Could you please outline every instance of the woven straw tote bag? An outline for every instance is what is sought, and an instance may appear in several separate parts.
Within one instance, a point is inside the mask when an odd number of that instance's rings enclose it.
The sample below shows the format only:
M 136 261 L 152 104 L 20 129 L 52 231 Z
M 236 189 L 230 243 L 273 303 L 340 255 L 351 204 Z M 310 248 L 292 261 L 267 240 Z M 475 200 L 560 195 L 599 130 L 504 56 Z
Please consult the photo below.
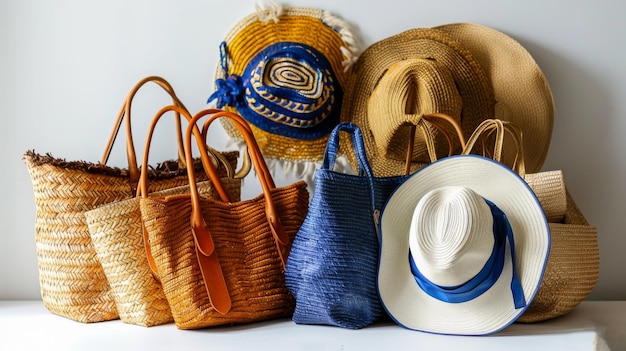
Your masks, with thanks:
M 384 311 L 378 295 L 377 284 L 378 257 L 379 253 L 378 218 L 380 211 L 395 188 L 403 182 L 407 176 L 375 177 L 367 157 L 361 129 L 353 123 L 343 122 L 331 132 L 324 154 L 322 166 L 315 172 L 315 188 L 307 216 L 296 236 L 287 264 L 285 282 L 297 301 L 292 320 L 298 324 L 321 324 L 353 329 L 366 327 L 383 316 Z M 418 129 L 423 132 L 431 162 L 436 160 L 434 137 L 429 125 L 445 130 L 440 122 L 449 121 L 458 133 L 456 143 L 465 144 L 459 124 L 448 115 L 426 115 L 413 128 L 412 135 Z M 358 165 L 357 175 L 341 173 L 334 170 L 334 164 L 340 148 L 340 132 L 350 135 L 351 142 L 343 145 L 352 147 Z M 407 152 L 407 163 L 410 167 L 414 145 L 410 140 Z M 447 133 L 450 149 L 454 144 Z M 404 171 L 411 171 L 409 166 Z
M 97 256 L 102 265 L 106 277 L 110 285 L 120 318 L 124 322 L 148 327 L 172 322 L 173 318 L 170 309 L 158 278 L 154 276 L 147 246 L 145 242 L 138 197 L 106 204 L 84 213 Z M 203 162 L 213 162 L 230 197 L 236 200 L 240 199 L 241 179 L 235 177 L 233 169 L 236 165 L 232 164 L 219 152 L 209 148 L 207 155 L 212 159 L 204 159 Z M 162 109 L 155 117 L 149 129 L 145 146 L 140 181 L 143 185 L 147 184 L 148 154 L 153 133 L 159 119 L 167 112 L 174 111 L 190 120 L 192 117 L 182 107 L 170 106 Z M 151 193 L 150 196 L 166 196 L 189 193 L 189 186 L 186 185 Z M 217 195 L 210 180 L 198 182 L 198 192 L 214 198 Z M 199 142 L 202 137 L 197 129 L 196 136 Z M 147 191 L 148 186 L 144 186 L 138 192 Z
M 97 322 L 118 318 L 118 313 L 107 281 L 92 244 L 83 212 L 103 204 L 135 196 L 135 187 L 139 174 L 132 137 L 130 120 L 131 102 L 140 88 L 151 82 L 162 88 L 172 99 L 174 103 L 182 105 L 168 82 L 161 77 L 146 77 L 138 82 L 127 95 L 116 121 L 101 162 L 69 161 L 29 151 L 23 156 L 32 181 L 36 207 L 35 230 L 41 295 L 46 308 L 53 313 L 81 322 Z M 149 172 L 151 188 L 155 191 L 188 184 L 187 172 L 180 165 L 180 161 L 166 161 Z M 106 166 L 106 162 L 124 117 L 126 117 L 126 148 L 130 168 L 124 169 Z M 198 176 L 200 180 L 206 179 L 199 162 L 193 166 L 198 168 Z M 182 135 L 179 139 L 179 159 L 182 152 Z M 238 153 L 232 153 L 225 156 L 236 160 Z
M 212 199 L 198 194 L 193 171 L 189 172 L 191 194 L 162 197 L 142 197 L 140 205 L 143 220 L 149 239 L 152 255 L 176 324 L 179 329 L 192 329 L 219 325 L 243 323 L 289 316 L 293 313 L 294 299 L 285 286 L 284 269 L 293 238 L 300 227 L 307 213 L 309 200 L 305 182 L 300 181 L 281 187 L 276 187 L 250 128 L 241 116 L 228 112 L 210 113 L 205 110 L 193 117 L 192 124 L 202 117 L 209 115 L 202 130 L 217 118 L 228 118 L 243 135 L 263 193 L 253 198 L 240 201 L 230 199 L 214 168 L 210 164 L 206 170 L 221 199 Z M 185 140 L 186 150 L 190 150 L 191 129 L 187 128 Z
M 551 232 L 551 241 L 550 254 L 538 292 L 529 307 L 516 321 L 526 323 L 543 321 L 567 314 L 579 305 L 591 292 L 597 283 L 599 276 L 599 247 L 597 237 L 597 228 L 589 224 L 567 189 L 562 171 L 558 170 L 527 174 L 525 171 L 521 129 L 509 122 L 493 119 L 488 119 L 481 123 L 470 137 L 463 153 L 469 153 L 479 142 L 483 155 L 488 155 L 498 162 L 502 153 L 505 133 L 511 137 L 512 145 L 517 148 L 517 156 L 513 164 L 509 165 L 524 178 L 537 197 L 545 213 Z

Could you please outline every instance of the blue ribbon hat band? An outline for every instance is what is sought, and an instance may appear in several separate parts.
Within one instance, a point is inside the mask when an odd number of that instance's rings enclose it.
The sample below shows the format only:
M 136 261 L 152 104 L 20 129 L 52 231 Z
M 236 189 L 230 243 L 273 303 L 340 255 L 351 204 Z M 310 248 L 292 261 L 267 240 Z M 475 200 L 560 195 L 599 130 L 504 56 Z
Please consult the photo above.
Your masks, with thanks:
M 227 60 L 228 56 L 226 44 L 221 44 L 221 63 L 225 78 L 221 78 L 216 81 L 216 90 L 208 101 L 217 100 L 217 107 L 229 106 L 236 108 L 243 117 L 257 127 L 267 132 L 297 139 L 317 139 L 329 134 L 339 120 L 343 92 L 328 60 L 314 48 L 300 43 L 280 42 L 267 47 L 260 52 L 249 62 L 241 76 L 228 74 Z
M 427 279 L 419 270 L 413 259 L 411 252 L 409 252 L 409 262 L 412 272 L 419 287 L 430 296 L 444 302 L 455 303 L 463 303 L 474 299 L 480 296 L 490 289 L 498 280 L 505 264 L 506 248 L 506 243 L 508 239 L 510 249 L 513 272 L 511 284 L 511 290 L 516 310 L 526 306 L 526 301 L 523 289 L 520 282 L 515 265 L 515 248 L 513 231 L 505 213 L 492 202 L 486 199 L 485 202 L 489 205 L 493 218 L 493 226 L 494 244 L 492 253 L 482 269 L 471 279 L 464 283 L 456 286 L 441 286 L 434 283 Z

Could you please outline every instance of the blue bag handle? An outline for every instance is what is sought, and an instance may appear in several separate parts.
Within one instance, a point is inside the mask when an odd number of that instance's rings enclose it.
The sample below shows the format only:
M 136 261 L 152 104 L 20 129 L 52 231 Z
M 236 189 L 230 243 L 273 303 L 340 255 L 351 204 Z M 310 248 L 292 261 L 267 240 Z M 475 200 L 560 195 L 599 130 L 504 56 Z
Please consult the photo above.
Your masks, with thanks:
M 366 176 L 368 180 L 370 191 L 370 195 L 372 210 L 376 211 L 374 203 L 375 197 L 373 179 L 374 179 L 373 172 L 368 161 L 366 153 L 361 129 L 355 124 L 351 122 L 341 122 L 332 131 L 329 137 L 325 150 L 321 169 L 329 170 L 333 170 L 337 154 L 340 146 L 339 141 L 340 140 L 339 136 L 342 131 L 349 133 L 352 138 L 352 142 L 357 160 L 359 176 Z

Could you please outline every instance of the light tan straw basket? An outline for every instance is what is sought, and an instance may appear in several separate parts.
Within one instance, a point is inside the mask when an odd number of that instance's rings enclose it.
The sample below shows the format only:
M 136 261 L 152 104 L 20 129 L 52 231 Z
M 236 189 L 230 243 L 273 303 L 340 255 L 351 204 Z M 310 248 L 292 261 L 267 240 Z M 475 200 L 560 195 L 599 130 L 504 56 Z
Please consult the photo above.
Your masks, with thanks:
M 548 171 L 529 174 L 525 173 L 524 156 L 522 148 L 522 131 L 512 123 L 496 119 L 483 121 L 469 139 L 464 153 L 468 153 L 477 142 L 481 142 L 483 155 L 488 155 L 499 161 L 502 154 L 503 140 L 505 132 L 509 134 L 518 152 L 513 163 L 509 165 L 524 178 L 537 197 L 545 213 L 551 232 L 551 243 L 550 254 L 540 287 L 533 301 L 523 315 L 518 318 L 516 322 L 538 322 L 561 316 L 570 312 L 589 295 L 597 283 L 599 275 L 599 265 L 600 261 L 596 227 L 590 225 L 578 207 L 566 187 L 562 171 Z M 492 152 L 485 146 L 495 144 Z
M 130 199 L 110 203 L 85 212 L 86 219 L 97 256 L 101 263 L 106 277 L 110 285 L 120 318 L 124 322 L 148 327 L 172 322 L 173 318 L 167 301 L 158 278 L 158 274 L 150 264 L 152 258 L 149 254 L 149 247 L 145 241 L 138 196 Z M 235 166 L 219 152 L 209 148 L 208 153 L 202 156 L 212 156 L 211 160 L 205 159 L 204 162 L 213 162 L 222 178 L 222 182 L 233 199 L 240 200 L 241 174 L 235 175 L 233 170 Z M 144 152 L 142 172 L 148 168 L 148 153 L 153 133 L 159 119 L 168 111 L 174 111 L 190 120 L 192 115 L 180 107 L 170 106 L 161 110 L 150 126 Z M 166 196 L 189 193 L 189 186 L 185 185 L 152 193 L 149 196 Z M 216 197 L 217 195 L 210 180 L 198 182 L 198 192 L 206 196 Z
M 118 313 L 102 268 L 96 256 L 83 212 L 103 204 L 135 196 L 134 184 L 140 175 L 136 161 L 130 126 L 130 112 L 131 102 L 137 91 L 148 82 L 156 83 L 170 95 L 175 103 L 181 104 L 169 83 L 160 77 L 148 77 L 138 82 L 129 93 L 118 116 L 101 164 L 82 161 L 69 161 L 28 151 L 23 156 L 32 181 L 36 207 L 35 232 L 41 294 L 45 307 L 53 313 L 81 322 L 97 322 L 118 318 Z M 178 161 L 165 162 L 149 172 L 151 188 L 155 191 L 186 185 L 188 181 L 185 169 L 181 168 Z M 129 169 L 105 166 L 119 128 L 125 116 L 127 121 L 127 147 L 129 162 Z M 206 180 L 201 163 L 197 162 L 199 180 Z M 237 159 L 238 152 L 226 155 L 232 159 Z M 179 143 L 179 158 L 182 150 L 182 143 Z

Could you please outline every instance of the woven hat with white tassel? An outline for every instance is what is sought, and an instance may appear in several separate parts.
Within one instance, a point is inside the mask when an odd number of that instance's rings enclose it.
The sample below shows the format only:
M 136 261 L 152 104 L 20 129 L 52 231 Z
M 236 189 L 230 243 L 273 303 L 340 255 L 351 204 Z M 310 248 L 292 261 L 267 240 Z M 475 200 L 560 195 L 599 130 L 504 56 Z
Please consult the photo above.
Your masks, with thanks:
M 240 20 L 230 31 L 220 46 L 220 62 L 215 82 L 215 91 L 209 98 L 208 103 L 215 102 L 217 107 L 238 113 L 247 120 L 270 167 L 280 164 L 287 173 L 311 181 L 315 168 L 321 161 L 329 134 L 339 121 L 343 96 L 347 88 L 347 72 L 357 56 L 357 42 L 347 23 L 327 11 L 313 8 L 284 7 L 274 2 L 268 2 L 269 8 L 257 7 L 257 11 Z M 241 141 L 240 135 L 228 121 L 223 121 L 224 127 L 231 139 Z

